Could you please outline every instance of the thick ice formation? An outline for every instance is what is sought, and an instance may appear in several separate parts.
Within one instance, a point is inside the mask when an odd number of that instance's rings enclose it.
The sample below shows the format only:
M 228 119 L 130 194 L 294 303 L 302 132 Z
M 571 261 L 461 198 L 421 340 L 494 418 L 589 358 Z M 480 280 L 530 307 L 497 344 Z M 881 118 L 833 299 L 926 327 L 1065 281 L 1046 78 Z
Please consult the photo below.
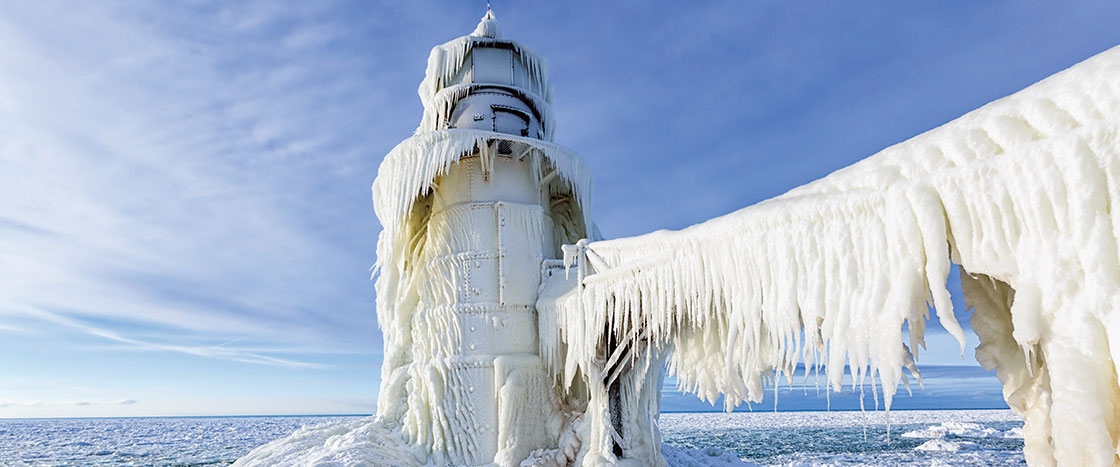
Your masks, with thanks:
M 433 48 L 419 92 L 425 111 L 418 131 L 387 154 L 373 186 L 375 210 L 383 226 L 378 242 L 377 314 L 386 341 L 377 419 L 301 432 L 253 452 L 243 464 L 345 462 L 469 464 L 665 463 L 665 459 L 691 463 L 705 457 L 662 449 L 657 427 L 663 364 L 688 389 L 711 401 L 723 394 L 728 405 L 761 400 L 765 384 L 792 377 L 798 361 L 823 373 L 837 391 L 848 363 L 860 388 L 867 386 L 888 406 L 922 346 L 929 302 L 946 329 L 964 343 L 945 285 L 952 261 L 961 265 L 964 296 L 975 311 L 971 322 L 981 341 L 976 358 L 1000 377 L 1008 404 L 1025 418 L 1026 458 L 1035 465 L 1116 463 L 1120 436 L 1120 315 L 1113 311 L 1120 303 L 1120 216 L 1110 211 L 1120 200 L 1120 48 L 1113 49 L 1015 94 L 789 193 L 684 230 L 597 241 L 589 211 L 592 178 L 578 156 L 552 141 L 551 88 L 542 58 L 504 38 L 489 11 L 473 34 Z M 949 448 L 937 439 L 928 448 Z
M 379 459 L 391 464 L 516 465 L 533 454 L 542 462 L 567 463 L 579 453 L 578 413 L 586 403 L 575 397 L 557 398 L 538 353 L 535 305 L 542 262 L 558 259 L 561 243 L 572 243 L 594 232 L 588 211 L 592 177 L 577 154 L 551 142 L 554 125 L 546 64 L 540 57 L 513 41 L 502 39 L 494 16 L 489 10 L 473 33 L 433 48 L 419 92 L 425 113 L 415 135 L 399 144 L 384 159 L 372 188 L 375 211 L 382 224 L 375 267 L 378 319 L 384 335 L 384 354 L 377 417 L 331 433 L 299 433 L 249 455 L 246 464 L 350 462 L 384 446 L 390 451 Z
M 964 343 L 945 285 L 951 261 L 961 265 L 965 299 L 975 311 L 971 322 L 981 341 L 976 357 L 988 369 L 996 369 L 1010 407 L 1025 417 L 1026 457 L 1034 465 L 1109 465 L 1119 461 L 1120 427 L 1120 313 L 1119 215 L 1110 208 L 1120 203 L 1120 48 L 1114 48 L 1015 94 L 784 195 L 689 228 L 565 247 L 565 262 L 576 267 L 568 276 L 560 269 L 544 284 L 539 303 L 542 354 L 558 379 L 622 377 L 668 353 L 668 367 L 686 389 L 710 400 L 725 394 L 728 405 L 762 400 L 764 384 L 791 375 L 799 360 L 823 370 L 832 386 L 839 391 L 845 363 L 849 363 L 861 389 L 870 376 L 871 391 L 881 391 L 887 407 L 916 355 L 924 333 L 928 301 L 933 303 L 942 326 Z M 623 412 L 642 412 L 645 402 L 636 397 Z M 593 399 L 587 413 L 606 410 Z
M 554 125 L 551 110 L 553 88 L 548 81 L 548 67 L 544 59 L 519 43 L 501 38 L 500 29 L 492 12 L 489 9 L 472 34 L 455 39 L 433 48 L 429 56 L 425 78 L 419 86 L 418 92 L 424 107 L 424 113 L 417 134 L 444 128 L 444 124 L 457 101 L 469 94 L 471 88 L 492 83 L 472 79 L 470 84 L 461 83 L 471 71 L 468 61 L 476 48 L 499 47 L 511 49 L 518 58 L 509 64 L 515 69 L 513 86 L 505 89 L 515 92 L 522 98 L 533 101 L 539 111 L 545 113 L 546 139 L 551 141 Z
M 265 466 L 288 465 L 400 466 L 423 465 L 425 456 L 422 450 L 404 440 L 400 430 L 393 426 L 368 419 L 358 419 L 301 428 L 286 438 L 274 441 L 259 447 L 237 461 L 234 466 L 260 465 Z
M 517 446 L 517 462 L 541 441 L 521 443 L 503 436 L 531 432 L 524 417 L 535 417 L 546 431 L 535 438 L 555 441 L 564 420 L 558 412 L 539 414 L 532 412 L 552 403 L 552 392 L 541 370 L 538 377 L 523 372 L 522 366 L 541 366 L 536 356 L 506 356 L 487 364 L 483 349 L 502 337 L 468 336 L 468 331 L 513 326 L 533 334 L 528 342 L 513 350 L 536 354 L 534 310 L 541 258 L 556 257 L 550 242 L 573 241 L 585 235 L 589 221 L 580 208 L 588 203 L 590 176 L 577 155 L 551 143 L 478 130 L 446 129 L 418 135 L 403 142 L 385 158 L 373 187 L 375 208 L 384 225 L 378 245 L 378 318 L 386 341 L 377 415 L 387 420 L 401 421 L 410 442 L 424 444 L 436 456 L 448 455 L 451 463 L 467 462 L 481 450 L 468 434 L 493 422 L 506 424 L 496 433 L 499 445 L 506 441 Z M 480 173 L 509 181 L 520 172 L 532 199 L 542 186 L 546 197 L 555 192 L 574 193 L 571 197 L 559 197 L 547 208 L 528 199 L 491 202 L 467 201 L 455 196 L 485 184 Z M 476 386 L 491 388 L 501 407 L 522 407 L 520 416 L 504 409 L 499 422 L 480 418 L 462 400 L 471 398 Z M 484 384 L 457 379 L 489 377 L 462 375 L 481 365 L 493 366 L 495 382 Z M 497 284 L 490 281 L 463 267 L 498 273 Z M 498 144 L 515 143 L 512 156 L 499 156 Z M 469 287 L 473 297 L 462 297 L 462 287 Z M 436 191 L 436 179 L 443 185 Z
M 588 236 L 591 175 L 574 152 L 550 142 L 553 127 L 545 62 L 513 41 L 499 39 L 497 22 L 489 11 L 473 34 L 434 48 L 420 93 L 426 112 L 416 135 L 402 142 L 385 157 L 373 186 L 375 210 L 384 227 L 378 242 L 377 276 L 378 316 L 386 343 L 377 415 L 382 422 L 400 427 L 404 439 L 418 447 L 420 462 L 516 465 L 535 451 L 555 449 L 547 458 L 561 463 L 578 452 L 579 439 L 574 436 L 571 413 L 580 401 L 556 398 L 537 352 L 536 303 L 542 262 L 559 257 L 559 246 Z

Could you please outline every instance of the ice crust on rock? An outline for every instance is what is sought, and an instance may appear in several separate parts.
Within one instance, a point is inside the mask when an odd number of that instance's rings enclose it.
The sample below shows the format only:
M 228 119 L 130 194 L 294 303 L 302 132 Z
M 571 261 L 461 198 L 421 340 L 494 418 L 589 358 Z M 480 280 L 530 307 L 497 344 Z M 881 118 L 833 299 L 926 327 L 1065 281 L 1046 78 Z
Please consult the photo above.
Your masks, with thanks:
M 942 326 L 964 343 L 945 285 L 952 261 L 960 265 L 965 300 L 975 311 L 971 322 L 980 339 L 976 357 L 986 369 L 995 369 L 1011 408 L 1025 417 L 1025 455 L 1033 465 L 1110 465 L 1120 459 L 1120 389 L 1116 380 L 1120 351 L 1120 265 L 1117 253 L 1120 215 L 1111 209 L 1120 202 L 1120 50 L 1116 47 L 1019 92 L 784 195 L 686 229 L 564 247 L 570 275 L 556 274 L 544 284 L 539 303 L 542 354 L 559 381 L 613 371 L 608 362 L 668 354 L 668 367 L 685 389 L 711 401 L 724 394 L 729 408 L 743 401 L 761 401 L 765 384 L 791 377 L 798 361 L 823 371 L 832 388 L 840 390 L 845 363 L 850 364 L 857 386 L 880 392 L 888 409 L 907 368 L 916 376 L 914 361 L 923 342 L 928 303 L 932 303 Z M 604 333 L 620 342 L 613 354 L 601 353 Z

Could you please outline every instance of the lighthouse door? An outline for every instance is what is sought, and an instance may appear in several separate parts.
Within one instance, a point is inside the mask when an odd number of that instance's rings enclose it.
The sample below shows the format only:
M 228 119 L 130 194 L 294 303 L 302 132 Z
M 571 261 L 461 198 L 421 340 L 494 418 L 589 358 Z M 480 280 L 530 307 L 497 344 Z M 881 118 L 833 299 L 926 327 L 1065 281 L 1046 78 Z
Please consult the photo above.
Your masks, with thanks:
M 511 106 L 492 104 L 493 131 L 497 132 L 522 136 L 527 136 L 531 121 L 530 115 L 523 110 Z

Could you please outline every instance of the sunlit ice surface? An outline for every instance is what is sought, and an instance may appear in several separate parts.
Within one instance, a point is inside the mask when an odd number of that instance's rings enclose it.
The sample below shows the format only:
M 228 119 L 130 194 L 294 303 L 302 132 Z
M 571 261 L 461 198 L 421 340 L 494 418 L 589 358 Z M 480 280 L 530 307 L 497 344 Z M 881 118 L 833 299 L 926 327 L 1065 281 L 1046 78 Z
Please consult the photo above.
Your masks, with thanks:
M 667 413 L 660 415 L 664 444 L 662 451 L 671 465 L 690 465 L 691 461 L 724 466 L 730 458 L 761 465 L 781 464 L 882 465 L 942 463 L 952 465 L 1023 465 L 1021 420 L 1006 410 L 939 410 L 883 412 L 869 411 L 799 412 Z M 304 416 L 300 417 L 237 417 L 34 419 L 0 421 L 0 459 L 16 465 L 102 465 L 229 464 L 256 446 L 301 431 L 323 445 L 343 427 L 365 424 L 371 419 L 359 416 L 341 417 Z

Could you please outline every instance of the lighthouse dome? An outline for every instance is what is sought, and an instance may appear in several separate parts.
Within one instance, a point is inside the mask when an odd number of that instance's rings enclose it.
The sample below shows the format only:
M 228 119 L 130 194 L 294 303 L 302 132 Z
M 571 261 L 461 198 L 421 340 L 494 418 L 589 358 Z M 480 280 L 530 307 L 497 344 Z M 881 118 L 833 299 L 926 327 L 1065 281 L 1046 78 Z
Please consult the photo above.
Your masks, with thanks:
M 515 41 L 502 38 L 494 12 L 488 8 L 473 32 L 433 48 L 429 57 L 427 73 L 418 91 L 425 107 L 424 116 L 417 133 L 453 128 L 482 129 L 552 141 L 554 126 L 551 108 L 552 90 L 547 78 L 548 73 L 545 61 L 535 53 Z

